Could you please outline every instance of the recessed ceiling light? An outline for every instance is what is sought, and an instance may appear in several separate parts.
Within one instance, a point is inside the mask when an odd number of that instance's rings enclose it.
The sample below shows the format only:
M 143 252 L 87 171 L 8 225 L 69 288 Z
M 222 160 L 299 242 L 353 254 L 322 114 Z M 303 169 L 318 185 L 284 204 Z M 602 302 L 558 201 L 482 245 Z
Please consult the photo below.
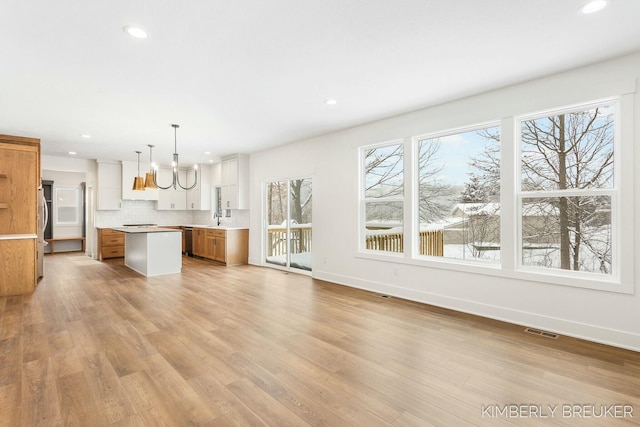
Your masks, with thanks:
M 607 0 L 592 0 L 583 6 L 581 10 L 583 14 L 589 14 L 597 12 L 601 10 L 606 7 L 608 3 Z
M 80 136 L 83 138 L 89 139 L 90 137 L 91 139 L 91 135 L 87 134 L 81 134 Z
M 71 155 L 77 155 L 77 152 L 73 151 L 69 151 L 68 154 Z
M 209 159 L 209 163 L 213 163 L 215 161 L 213 159 Z
M 123 28 L 125 32 L 133 37 L 141 39 L 144 39 L 148 37 L 147 34 L 142 28 L 133 26 L 127 26 Z
M 204 152 L 205 155 L 209 155 L 212 153 L 209 151 Z
M 325 99 L 325 104 L 329 105 L 333 105 L 337 104 L 337 101 L 334 99 L 327 99 L 326 101 Z

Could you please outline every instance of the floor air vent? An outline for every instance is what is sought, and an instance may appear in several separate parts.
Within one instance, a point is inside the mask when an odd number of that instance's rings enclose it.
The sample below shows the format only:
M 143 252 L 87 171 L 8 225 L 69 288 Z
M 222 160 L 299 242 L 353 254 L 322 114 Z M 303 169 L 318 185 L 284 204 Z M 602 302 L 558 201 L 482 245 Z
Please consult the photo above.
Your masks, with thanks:
M 554 333 L 537 329 L 527 327 L 529 328 L 525 328 L 524 332 L 528 333 L 541 336 L 548 338 L 557 339 L 558 335 Z

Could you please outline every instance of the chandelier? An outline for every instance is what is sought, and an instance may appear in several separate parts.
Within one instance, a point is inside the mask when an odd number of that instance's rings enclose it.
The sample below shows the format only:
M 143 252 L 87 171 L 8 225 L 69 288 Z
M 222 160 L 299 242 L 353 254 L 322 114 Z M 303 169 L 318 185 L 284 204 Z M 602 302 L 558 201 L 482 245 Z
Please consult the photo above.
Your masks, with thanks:
M 172 167 L 172 183 L 168 186 L 164 187 L 159 185 L 157 181 L 157 167 L 154 167 L 153 174 L 153 184 L 159 188 L 165 190 L 172 188 L 176 189 L 179 187 L 184 190 L 190 190 L 196 187 L 198 180 L 198 176 L 197 165 L 194 165 L 195 179 L 194 184 L 189 187 L 186 187 L 181 184 L 179 180 L 179 164 L 178 160 L 179 156 L 177 152 L 177 128 L 180 126 L 177 124 L 170 125 L 174 128 L 174 149 Z

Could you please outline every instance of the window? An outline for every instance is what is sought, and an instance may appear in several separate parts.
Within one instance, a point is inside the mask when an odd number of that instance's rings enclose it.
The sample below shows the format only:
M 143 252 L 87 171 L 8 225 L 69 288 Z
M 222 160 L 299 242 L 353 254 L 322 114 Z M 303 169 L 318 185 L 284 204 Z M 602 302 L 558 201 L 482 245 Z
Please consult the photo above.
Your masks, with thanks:
M 419 221 L 418 238 L 418 254 L 422 256 L 438 256 L 448 258 L 496 263 L 500 261 L 500 127 L 492 126 L 439 135 L 415 138 L 417 146 L 418 214 Z
M 364 246 L 366 250 L 400 253 L 404 252 L 404 233 L 403 228 L 404 218 L 404 147 L 402 142 L 394 142 L 386 145 L 362 149 L 362 210 L 364 217 Z
M 606 103 L 564 111 L 552 112 L 519 120 L 520 173 L 519 198 L 518 202 L 520 211 L 519 226 L 521 261 L 522 267 L 569 270 L 612 275 L 616 261 L 612 256 L 616 238 L 612 225 L 612 216 L 616 215 L 614 175 L 616 111 L 616 103 Z
M 634 189 L 633 126 L 634 102 L 633 87 L 618 97 L 516 117 L 505 117 L 499 122 L 435 133 L 360 148 L 359 253 L 364 257 L 548 283 L 628 293 L 634 290 Z
M 63 225 L 74 225 L 79 224 L 79 211 L 80 207 L 78 193 L 78 189 L 56 188 L 56 199 L 54 203 L 57 211 L 56 220 L 56 224 Z

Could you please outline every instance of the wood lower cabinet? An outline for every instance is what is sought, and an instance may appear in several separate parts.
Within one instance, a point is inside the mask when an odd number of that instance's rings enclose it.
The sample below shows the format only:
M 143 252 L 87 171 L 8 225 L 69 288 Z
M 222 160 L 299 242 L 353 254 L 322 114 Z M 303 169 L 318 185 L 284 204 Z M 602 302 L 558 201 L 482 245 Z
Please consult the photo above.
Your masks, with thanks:
M 226 263 L 226 230 L 206 230 L 206 258 L 214 260 L 220 262 Z
M 201 257 L 229 265 L 248 264 L 248 229 L 214 229 L 194 228 L 193 233 L 193 252 L 195 256 Z
M 124 257 L 125 243 L 124 233 L 122 232 L 113 230 L 109 228 L 98 228 L 98 259 L 100 260 L 112 258 Z
M 23 239 L 0 239 L 0 281 L 0 296 L 20 295 L 32 292 L 35 288 L 37 268 L 36 263 L 36 238 L 25 238 Z
M 192 251 L 194 256 L 202 257 L 206 257 L 206 229 L 194 228 L 192 235 Z

